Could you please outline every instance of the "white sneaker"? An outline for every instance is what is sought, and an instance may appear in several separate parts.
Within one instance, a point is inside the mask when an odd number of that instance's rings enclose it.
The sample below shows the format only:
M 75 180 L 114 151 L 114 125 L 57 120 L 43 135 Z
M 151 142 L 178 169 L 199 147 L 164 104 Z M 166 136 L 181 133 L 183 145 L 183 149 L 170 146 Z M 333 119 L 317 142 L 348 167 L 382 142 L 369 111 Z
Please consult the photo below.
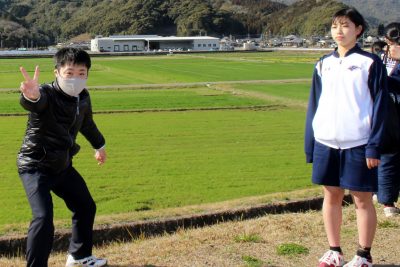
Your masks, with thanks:
M 336 251 L 330 250 L 328 250 L 319 260 L 319 267 L 341 267 L 344 265 L 344 261 L 343 254 Z
M 390 217 L 399 215 L 400 213 L 400 209 L 396 207 L 385 207 L 384 209 L 384 213 L 386 217 Z
M 378 199 L 377 194 L 373 194 L 372 198 L 374 203 L 378 203 Z
M 94 257 L 95 256 L 90 256 L 82 259 L 76 260 L 74 259 L 72 255 L 68 255 L 67 261 L 65 266 L 68 267 L 97 267 L 106 266 L 107 264 L 107 260 Z
M 356 255 L 352 260 L 343 266 L 344 267 L 371 267 L 373 266 L 372 262 L 372 258 L 371 260 L 365 259 L 367 258 L 361 257 Z

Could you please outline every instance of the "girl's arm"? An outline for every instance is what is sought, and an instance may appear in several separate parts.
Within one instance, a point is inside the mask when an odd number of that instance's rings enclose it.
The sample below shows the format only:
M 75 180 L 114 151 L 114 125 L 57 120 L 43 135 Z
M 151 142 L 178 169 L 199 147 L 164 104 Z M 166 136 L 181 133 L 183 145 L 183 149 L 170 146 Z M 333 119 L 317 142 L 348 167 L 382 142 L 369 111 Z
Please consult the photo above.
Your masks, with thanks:
M 371 123 L 371 131 L 370 135 L 369 140 L 366 147 L 366 158 L 373 159 L 380 159 L 380 149 L 381 148 L 385 138 L 384 134 L 385 132 L 385 124 L 386 120 L 389 97 L 387 87 L 387 76 L 386 69 L 382 62 L 379 58 L 375 58 L 374 62 L 371 66 L 369 72 L 368 84 L 373 100 L 373 107 Z
M 313 120 L 318 106 L 318 102 L 320 97 L 322 88 L 321 77 L 321 69 L 322 59 L 315 66 L 312 80 L 312 84 L 310 92 L 306 121 L 305 132 L 305 145 L 306 163 L 313 163 L 313 153 L 315 140 L 312 125 Z

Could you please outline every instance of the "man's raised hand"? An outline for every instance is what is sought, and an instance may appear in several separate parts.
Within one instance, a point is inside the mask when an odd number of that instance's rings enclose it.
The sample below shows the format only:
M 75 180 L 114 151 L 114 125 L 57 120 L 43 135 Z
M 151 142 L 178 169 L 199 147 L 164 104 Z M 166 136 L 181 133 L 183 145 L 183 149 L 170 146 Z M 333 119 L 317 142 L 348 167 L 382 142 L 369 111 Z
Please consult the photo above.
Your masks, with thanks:
M 26 70 L 22 67 L 20 67 L 20 70 L 25 80 L 21 83 L 20 89 L 24 96 L 30 100 L 34 101 L 38 99 L 39 99 L 40 95 L 39 86 L 39 82 L 38 82 L 40 70 L 39 72 L 39 66 L 36 66 L 34 75 L 33 79 L 29 76 Z

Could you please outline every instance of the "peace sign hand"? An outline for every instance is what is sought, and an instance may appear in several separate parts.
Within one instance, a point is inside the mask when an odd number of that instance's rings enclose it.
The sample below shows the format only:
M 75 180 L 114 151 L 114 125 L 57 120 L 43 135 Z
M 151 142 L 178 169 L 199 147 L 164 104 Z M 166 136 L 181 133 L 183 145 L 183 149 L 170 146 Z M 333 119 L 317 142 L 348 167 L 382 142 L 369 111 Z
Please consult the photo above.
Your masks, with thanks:
M 20 67 L 20 70 L 25 80 L 26 81 L 21 82 L 21 84 L 20 89 L 24 96 L 30 100 L 34 101 L 38 99 L 39 99 L 40 95 L 38 79 L 39 79 L 39 75 L 40 71 L 39 70 L 39 66 L 36 66 L 34 75 L 33 79 L 31 79 L 26 70 L 22 67 Z

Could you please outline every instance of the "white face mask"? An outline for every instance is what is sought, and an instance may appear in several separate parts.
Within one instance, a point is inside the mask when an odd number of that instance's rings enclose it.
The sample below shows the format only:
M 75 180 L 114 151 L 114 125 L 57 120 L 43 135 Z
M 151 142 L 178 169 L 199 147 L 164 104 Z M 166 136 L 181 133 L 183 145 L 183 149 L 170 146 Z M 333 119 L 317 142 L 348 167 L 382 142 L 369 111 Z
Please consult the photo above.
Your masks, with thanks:
M 71 96 L 77 97 L 86 87 L 86 83 L 87 79 L 75 78 L 65 78 L 61 77 L 58 73 L 57 77 L 57 81 L 60 88 L 63 92 Z

